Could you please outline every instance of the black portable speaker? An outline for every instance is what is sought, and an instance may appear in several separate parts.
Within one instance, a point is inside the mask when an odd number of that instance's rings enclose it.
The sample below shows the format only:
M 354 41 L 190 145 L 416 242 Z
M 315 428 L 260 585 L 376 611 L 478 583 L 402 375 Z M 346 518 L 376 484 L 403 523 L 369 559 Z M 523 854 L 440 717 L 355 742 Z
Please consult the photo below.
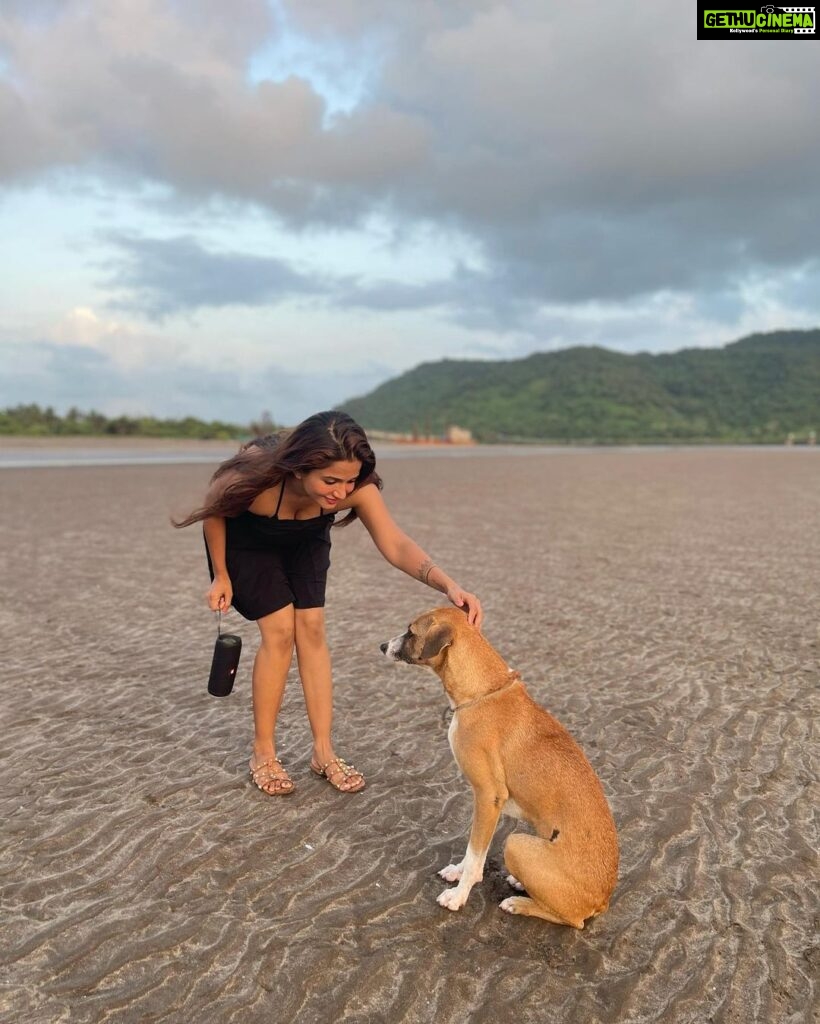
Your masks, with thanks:
M 218 612 L 218 635 L 215 645 L 207 689 L 211 695 L 222 697 L 231 693 L 241 653 L 242 639 L 238 634 L 221 634 L 221 612 Z

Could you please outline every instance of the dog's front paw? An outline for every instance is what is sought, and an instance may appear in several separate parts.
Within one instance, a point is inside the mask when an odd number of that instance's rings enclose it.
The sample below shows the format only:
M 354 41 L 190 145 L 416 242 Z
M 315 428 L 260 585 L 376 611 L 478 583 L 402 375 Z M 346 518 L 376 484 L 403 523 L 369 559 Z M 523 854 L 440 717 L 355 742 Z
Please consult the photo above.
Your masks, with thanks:
M 507 883 L 514 889 L 520 892 L 525 892 L 525 886 L 517 879 L 511 874 L 506 877 Z
M 461 890 L 459 885 L 454 888 L 445 890 L 437 897 L 438 904 L 452 911 L 458 911 L 464 904 L 469 894 L 469 890 L 465 891 Z
M 440 877 L 449 882 L 459 882 L 463 873 L 463 864 L 451 864 L 441 869 L 438 873 Z

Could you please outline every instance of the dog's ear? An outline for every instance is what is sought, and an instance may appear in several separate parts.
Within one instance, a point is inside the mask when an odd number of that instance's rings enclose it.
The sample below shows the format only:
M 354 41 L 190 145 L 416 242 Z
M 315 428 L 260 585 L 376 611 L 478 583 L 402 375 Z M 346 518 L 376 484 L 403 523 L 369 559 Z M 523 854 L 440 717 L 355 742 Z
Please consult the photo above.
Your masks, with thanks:
M 431 660 L 441 653 L 444 648 L 452 643 L 452 632 L 451 628 L 448 624 L 443 623 L 432 626 L 425 636 L 421 656 L 422 661 Z

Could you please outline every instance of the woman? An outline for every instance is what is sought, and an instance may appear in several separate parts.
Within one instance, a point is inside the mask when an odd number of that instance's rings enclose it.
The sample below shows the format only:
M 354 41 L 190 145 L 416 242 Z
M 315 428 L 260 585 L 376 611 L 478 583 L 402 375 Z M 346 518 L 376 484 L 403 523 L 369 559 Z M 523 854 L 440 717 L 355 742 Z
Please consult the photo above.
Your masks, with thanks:
M 331 738 L 332 712 L 331 666 L 324 624 L 325 583 L 330 560 L 330 528 L 361 519 L 381 554 L 393 565 L 447 596 L 454 605 L 465 608 L 470 622 L 480 630 L 482 615 L 480 602 L 448 576 L 392 519 L 380 494 L 382 483 L 375 471 L 375 457 L 364 432 L 346 413 L 332 411 L 314 414 L 290 432 L 252 441 L 216 470 L 203 506 L 175 525 L 183 527 L 202 520 L 212 583 L 207 597 L 210 609 L 224 611 L 232 604 L 243 617 L 257 622 L 262 639 L 252 668 L 254 739 L 249 771 L 253 782 L 268 795 L 292 794 L 295 785 L 276 754 L 275 729 L 294 646 L 313 739 L 311 770 L 342 792 L 357 792 L 365 787 L 363 774 L 335 754 Z M 348 511 L 342 522 L 333 524 L 336 513 Z

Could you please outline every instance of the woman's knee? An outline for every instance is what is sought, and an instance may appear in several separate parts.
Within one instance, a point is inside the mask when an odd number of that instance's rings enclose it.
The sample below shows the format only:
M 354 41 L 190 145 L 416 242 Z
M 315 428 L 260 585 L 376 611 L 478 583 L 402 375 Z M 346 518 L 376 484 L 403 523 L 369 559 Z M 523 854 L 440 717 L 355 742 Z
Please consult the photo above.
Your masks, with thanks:
M 257 621 L 260 630 L 262 646 L 270 651 L 287 654 L 293 650 L 295 635 L 294 613 L 291 605 Z
M 295 615 L 295 640 L 297 649 L 313 648 L 326 646 L 326 639 L 324 613 L 324 608 L 311 608 L 313 609 L 296 610 Z

